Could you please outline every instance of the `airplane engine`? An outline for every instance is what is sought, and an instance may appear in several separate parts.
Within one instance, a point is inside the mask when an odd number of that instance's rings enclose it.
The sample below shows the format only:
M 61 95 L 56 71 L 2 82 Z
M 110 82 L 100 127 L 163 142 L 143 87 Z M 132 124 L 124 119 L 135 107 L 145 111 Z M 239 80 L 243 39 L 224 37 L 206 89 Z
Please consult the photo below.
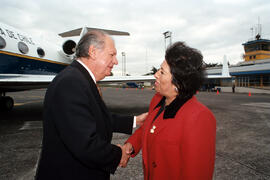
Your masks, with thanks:
M 63 52 L 65 53 L 63 54 L 69 55 L 73 55 L 75 53 L 76 43 L 75 41 L 68 39 L 70 40 L 67 40 L 63 43 L 62 48 Z

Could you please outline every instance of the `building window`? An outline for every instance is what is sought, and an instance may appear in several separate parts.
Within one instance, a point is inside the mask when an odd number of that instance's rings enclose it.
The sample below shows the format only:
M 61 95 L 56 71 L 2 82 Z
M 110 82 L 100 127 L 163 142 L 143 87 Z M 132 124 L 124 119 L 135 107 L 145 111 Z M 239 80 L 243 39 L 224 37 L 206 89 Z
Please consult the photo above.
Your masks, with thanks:
M 45 56 L 45 52 L 42 48 L 38 47 L 37 50 L 37 52 L 40 57 L 44 57 Z
M 23 42 L 19 42 L 18 44 L 18 48 L 21 53 L 23 54 L 27 54 L 29 50 L 28 46 Z
M 6 47 L 6 43 L 5 39 L 0 36 L 0 49 L 2 49 Z

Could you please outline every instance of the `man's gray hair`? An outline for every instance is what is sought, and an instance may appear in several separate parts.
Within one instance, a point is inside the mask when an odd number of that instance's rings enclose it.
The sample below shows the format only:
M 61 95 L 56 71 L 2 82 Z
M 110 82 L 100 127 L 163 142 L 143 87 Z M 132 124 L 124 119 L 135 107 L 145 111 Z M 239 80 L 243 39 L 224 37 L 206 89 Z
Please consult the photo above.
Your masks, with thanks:
M 106 32 L 102 31 L 94 30 L 96 31 L 91 31 L 87 33 L 81 38 L 76 47 L 75 59 L 76 58 L 85 57 L 89 57 L 89 47 L 92 45 L 97 48 L 99 49 L 103 49 L 105 44 L 105 37 L 109 35 Z

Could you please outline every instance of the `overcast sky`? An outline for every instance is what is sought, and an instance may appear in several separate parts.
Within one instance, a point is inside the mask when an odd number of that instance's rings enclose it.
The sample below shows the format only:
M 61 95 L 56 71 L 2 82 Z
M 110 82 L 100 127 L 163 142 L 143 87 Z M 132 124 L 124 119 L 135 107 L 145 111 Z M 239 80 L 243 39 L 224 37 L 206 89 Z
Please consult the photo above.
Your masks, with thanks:
M 127 72 L 132 75 L 140 75 L 150 71 L 152 66 L 158 67 L 164 59 L 165 44 L 163 32 L 168 31 L 172 31 L 172 42 L 179 41 L 185 41 L 188 45 L 201 51 L 204 57 L 205 63 L 222 63 L 223 56 L 226 55 L 231 65 L 243 60 L 240 57 L 244 52 L 241 44 L 252 38 L 252 32 L 251 28 L 256 26 L 259 18 L 262 25 L 262 38 L 270 38 L 270 0 L 187 0 L 138 0 L 134 1 L 118 0 L 53 0 L 1 0 L 0 12 L 0 21 L 9 25 L 13 26 L 31 34 L 35 34 L 51 41 L 55 41 L 57 34 L 63 32 L 84 26 L 125 31 L 129 32 L 131 36 L 114 37 L 118 52 L 118 56 L 119 65 L 112 70 L 116 74 L 121 74 L 122 62 L 121 52 L 126 52 Z

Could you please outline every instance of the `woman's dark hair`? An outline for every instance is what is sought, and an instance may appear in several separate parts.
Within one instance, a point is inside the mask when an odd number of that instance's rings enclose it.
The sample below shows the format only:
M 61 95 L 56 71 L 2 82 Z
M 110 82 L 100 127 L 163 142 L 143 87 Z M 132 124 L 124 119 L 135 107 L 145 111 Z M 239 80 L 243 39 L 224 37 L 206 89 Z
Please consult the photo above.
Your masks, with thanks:
M 189 98 L 191 97 L 198 91 L 202 84 L 204 79 L 203 58 L 202 54 L 196 49 L 192 48 L 188 46 L 183 42 L 177 42 L 167 48 L 165 56 L 166 61 L 170 67 L 170 71 L 172 75 L 172 82 L 178 89 L 178 96 L 184 98 Z

